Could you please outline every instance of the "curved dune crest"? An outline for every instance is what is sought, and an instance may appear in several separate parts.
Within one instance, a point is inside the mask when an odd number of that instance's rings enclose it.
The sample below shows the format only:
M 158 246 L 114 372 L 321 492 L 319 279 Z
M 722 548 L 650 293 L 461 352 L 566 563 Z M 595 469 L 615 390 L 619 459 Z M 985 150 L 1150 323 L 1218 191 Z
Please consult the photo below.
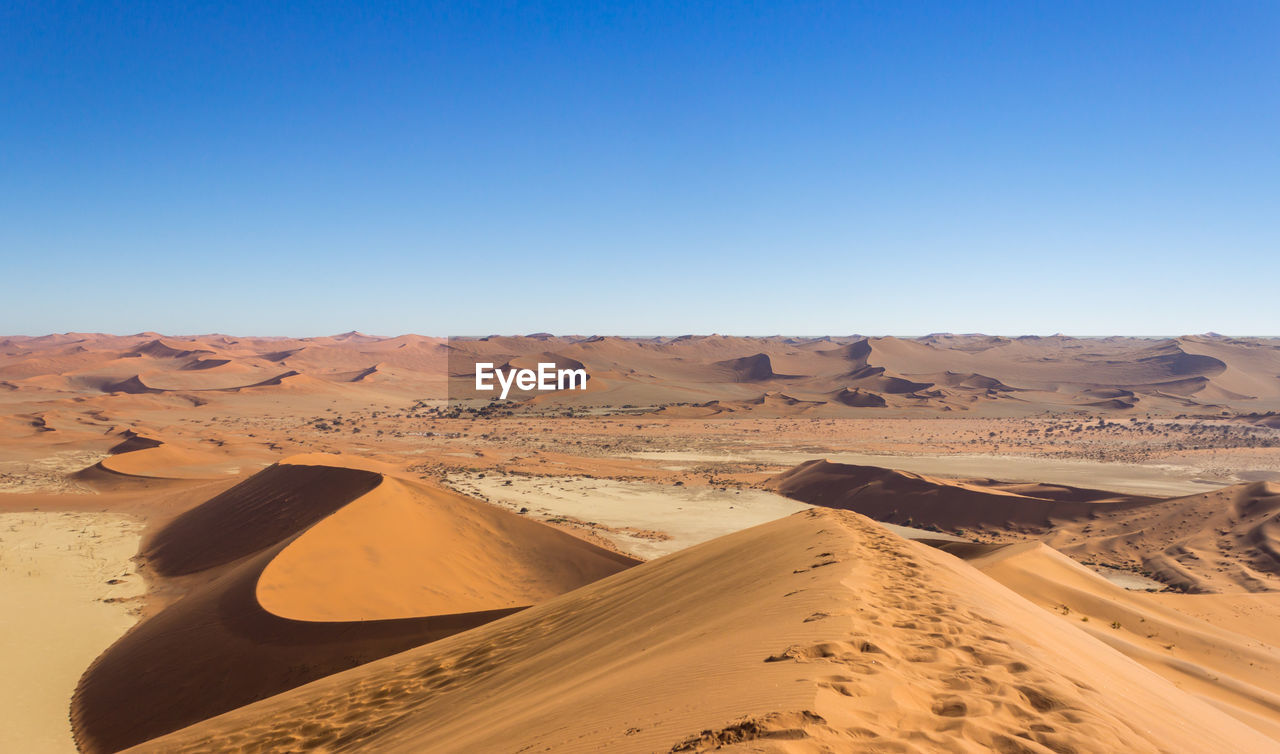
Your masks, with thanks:
M 792 375 L 785 375 L 774 372 L 769 354 L 761 353 L 717 362 L 712 365 L 719 369 L 733 382 L 751 382 L 766 381 L 774 379 L 793 379 Z
M 188 595 L 133 628 L 84 672 L 72 703 L 73 729 L 82 751 L 113 752 L 338 671 L 490 622 L 546 598 L 632 566 L 636 562 L 520 516 L 458 496 L 354 466 L 379 467 L 379 463 L 341 459 L 345 466 L 313 465 L 334 456 L 296 456 L 268 468 L 177 517 L 143 544 L 142 557 L 159 575 L 197 578 Z
M 323 520 L 285 547 L 263 570 L 257 586 L 258 601 L 267 611 L 292 620 L 323 621 L 378 620 L 530 606 L 640 562 L 605 550 L 560 531 L 451 492 L 386 478 L 377 488 Z
M 1190 592 L 1280 591 L 1280 485 L 1261 481 L 1230 486 L 1216 491 L 1170 499 L 1155 506 L 1134 510 L 1094 524 L 1102 542 L 1086 549 L 1063 542 L 1059 548 L 1071 555 L 1077 552 L 1095 552 L 1138 560 L 1160 580 Z
M 854 513 L 816 509 L 748 529 L 636 567 L 483 627 L 327 678 L 139 746 L 137 752 L 356 750 L 385 752 L 568 751 L 707 751 L 733 744 L 773 751 L 930 750 L 958 751 L 1205 752 L 1276 751 L 1276 743 L 1020 597 L 953 557 L 895 536 Z
M 225 478 L 226 458 L 202 451 L 177 447 L 158 441 L 153 445 L 142 444 L 131 450 L 114 454 L 95 465 L 99 468 L 116 475 L 149 479 L 216 479 Z M 145 441 L 150 438 L 138 438 Z
M 161 393 L 165 391 L 158 388 L 154 388 L 144 383 L 139 375 L 134 375 L 125 379 L 114 382 L 104 382 L 101 387 L 102 392 L 111 393 L 141 394 L 154 393 Z
M 553 352 L 545 351 L 540 353 L 523 355 L 510 358 L 498 368 L 503 370 L 520 369 L 537 370 L 540 364 L 546 363 L 553 364 L 556 369 L 568 369 L 572 370 L 585 369 L 585 364 L 578 360 Z
M 202 354 L 212 354 L 216 352 L 200 343 L 171 345 L 159 337 L 139 345 L 122 356 L 127 357 L 138 358 L 144 356 L 159 358 L 177 359 Z M 191 345 L 193 348 L 184 348 L 183 345 Z
M 158 573 L 168 576 L 187 574 L 226 564 L 269 547 L 297 534 L 378 485 L 383 477 L 373 472 L 341 467 L 276 464 L 179 516 L 150 538 L 141 549 L 141 555 Z
M 108 453 L 112 455 L 128 453 L 161 446 L 163 442 L 157 439 L 142 435 L 132 430 L 126 430 L 119 434 L 123 439 L 109 449 Z

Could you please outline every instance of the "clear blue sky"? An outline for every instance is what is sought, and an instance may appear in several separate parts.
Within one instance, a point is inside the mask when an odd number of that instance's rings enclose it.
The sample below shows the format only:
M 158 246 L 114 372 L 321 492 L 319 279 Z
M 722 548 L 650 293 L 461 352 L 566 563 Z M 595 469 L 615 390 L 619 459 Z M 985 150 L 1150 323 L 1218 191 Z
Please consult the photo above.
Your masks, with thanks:
M 663 4 L 514 3 L 394 4 L 68 3 L 18 0 L 0 5 L 0 334 L 71 331 L 316 335 L 355 329 L 380 334 L 582 333 L 921 334 L 931 331 L 1280 334 L 1280 2 L 1103 2 Z

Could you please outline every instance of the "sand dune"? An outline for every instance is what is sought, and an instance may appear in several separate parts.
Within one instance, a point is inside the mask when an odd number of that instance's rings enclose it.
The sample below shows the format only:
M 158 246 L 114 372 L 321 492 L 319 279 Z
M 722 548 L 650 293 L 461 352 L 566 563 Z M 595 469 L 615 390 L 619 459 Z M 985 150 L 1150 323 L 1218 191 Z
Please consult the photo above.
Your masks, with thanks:
M 794 375 L 783 375 L 775 373 L 769 356 L 764 353 L 758 353 L 753 355 L 715 362 L 713 366 L 723 371 L 730 382 L 759 382 L 777 379 L 792 379 Z
M 141 550 L 142 557 L 161 576 L 188 574 L 227 564 L 293 537 L 375 487 L 381 482 L 381 476 L 365 470 L 328 466 L 285 464 L 274 465 L 184 514 L 150 537 Z
M 844 387 L 910 398 L 887 404 L 892 409 L 1022 411 L 1021 403 L 1104 410 L 1127 410 L 1140 403 L 1144 409 L 1162 411 L 1191 406 L 1280 399 L 1280 383 L 1264 391 L 1256 387 L 1272 380 L 1269 341 L 1239 341 L 1233 367 L 1218 356 L 1198 352 L 1194 339 L 1153 340 L 1129 338 L 1083 339 L 1060 338 L 1008 339 L 973 336 L 932 337 L 913 340 L 891 338 L 807 339 L 690 336 L 666 339 L 570 338 L 491 338 L 451 340 L 451 371 L 461 392 L 474 361 L 512 358 L 512 354 L 544 352 L 550 341 L 561 344 L 555 353 L 576 359 L 592 371 L 610 371 L 624 376 L 611 390 L 634 396 L 630 383 L 662 381 L 668 401 L 699 403 L 693 392 L 714 386 L 720 400 L 741 400 L 729 386 L 787 380 L 789 393 L 803 400 L 826 400 L 831 408 L 880 408 L 879 404 L 853 405 L 824 397 Z M 1092 390 L 1128 391 L 1130 397 L 1087 398 Z M 1237 375 L 1249 375 L 1251 392 L 1241 392 L 1244 382 Z M 1218 384 L 1220 375 L 1231 384 Z
M 123 356 L 136 358 L 144 355 L 159 358 L 167 358 L 174 359 L 203 354 L 212 354 L 216 351 L 199 344 L 189 348 L 182 345 L 172 345 L 159 338 L 148 341 L 130 350 Z
M 131 430 L 126 430 L 119 434 L 123 439 L 118 443 L 110 448 L 108 452 L 112 454 L 128 453 L 140 450 L 158 447 L 163 444 L 160 440 L 153 438 L 144 436 Z
M 1276 742 L 1189 694 L 948 555 L 898 538 L 853 513 L 817 509 L 733 534 L 629 570 L 480 628 L 327 678 L 144 744 L 135 751 L 289 751 L 312 748 L 400 751 L 502 751 L 517 743 L 526 751 L 704 751 L 727 747 L 776 751 L 998 750 L 1104 752 L 1259 752 L 1280 750 Z
M 970 563 L 1003 584 L 1175 683 L 1272 737 L 1280 740 L 1280 649 L 1271 641 L 1260 641 L 1214 625 L 1162 604 L 1152 594 L 1125 590 L 1043 544 L 1034 542 L 999 547 L 995 551 L 970 559 Z
M 116 750 L 191 725 L 214 740 L 288 749 L 342 741 L 376 750 L 555 748 L 565 750 L 850 749 L 1269 750 L 1236 722 L 1276 735 L 1273 632 L 1280 613 L 1280 462 L 1276 462 L 1280 339 L 1028 337 L 937 334 L 920 338 L 862 337 L 603 336 L 381 337 L 355 332 L 321 338 L 74 334 L 0 340 L 0 507 L 12 511 L 108 511 L 144 520 L 142 621 L 83 674 L 72 717 L 86 751 Z M 467 383 L 476 360 L 525 369 L 545 361 L 589 371 L 588 391 L 520 396 L 514 404 L 446 403 L 446 388 Z M 801 499 L 985 541 L 966 552 L 987 576 L 953 559 L 862 534 L 856 515 L 829 510 L 708 541 L 799 507 Z M 1119 581 L 1146 574 L 1192 594 L 1119 592 L 1064 556 Z M 506 511 L 423 484 L 465 477 Z M 863 467 L 809 464 L 765 484 L 793 463 L 825 455 Z M 591 540 L 656 559 L 643 566 L 588 544 Z
M 1055 521 L 1088 518 L 1101 511 L 1145 505 L 1150 499 L 1066 486 L 1001 482 L 986 479 L 952 480 L 876 467 L 829 463 L 821 459 L 802 464 L 770 480 L 769 486 L 782 494 L 810 504 L 856 511 L 878 520 L 907 525 L 930 525 L 952 530 L 994 527 L 1028 531 L 1044 531 Z
M 1239 418 L 1243 421 L 1258 426 L 1280 429 L 1280 413 L 1272 412 L 1268 412 L 1261 414 L 1248 414 Z
M 871 391 L 864 391 L 860 388 L 855 388 L 851 390 L 847 388 L 841 388 L 832 396 L 835 401 L 842 404 L 855 407 L 870 408 L 884 407 L 888 404 L 883 397 Z
M 1017 484 L 992 480 L 952 480 L 871 467 L 810 461 L 770 480 L 771 488 L 806 503 L 855 511 L 890 523 L 1036 537 L 1078 560 L 1141 571 L 1170 586 L 1191 592 L 1280 591 L 1280 485 L 1258 481 L 1176 498 L 1140 497 L 1065 486 Z
M 1191 592 L 1280 591 L 1280 484 L 1257 482 L 1228 487 L 1217 491 L 1177 498 L 1103 517 L 1088 529 L 1067 526 L 1046 541 L 1067 553 L 1080 558 L 1095 558 L 1108 562 L 1138 562 L 1158 580 Z
M 154 388 L 144 383 L 139 375 L 134 375 L 121 381 L 105 383 L 101 386 L 102 392 L 113 393 L 120 393 L 137 394 L 163 392 L 161 389 Z
M 129 477 L 160 479 L 213 479 L 225 477 L 228 464 L 227 458 L 214 453 L 162 443 L 145 447 L 139 447 L 124 453 L 114 454 L 96 464 L 94 468 L 78 476 L 83 479 L 89 479 L 94 471 L 100 470 L 111 474 Z
M 387 478 L 372 491 L 339 510 L 290 543 L 264 568 L 257 585 L 258 602 L 267 610 L 287 619 L 312 621 L 366 621 L 522 607 L 542 601 L 634 565 L 637 561 L 587 544 L 547 526 L 450 492 Z
M 146 566 L 160 577 L 184 577 L 191 586 L 186 596 L 138 625 L 101 656 L 82 677 L 71 710 L 77 741 L 84 751 L 114 751 L 329 674 L 479 625 L 636 563 L 533 521 L 446 492 L 388 478 L 366 469 L 310 465 L 319 458 L 303 456 L 271 467 L 179 516 L 145 541 L 141 553 Z

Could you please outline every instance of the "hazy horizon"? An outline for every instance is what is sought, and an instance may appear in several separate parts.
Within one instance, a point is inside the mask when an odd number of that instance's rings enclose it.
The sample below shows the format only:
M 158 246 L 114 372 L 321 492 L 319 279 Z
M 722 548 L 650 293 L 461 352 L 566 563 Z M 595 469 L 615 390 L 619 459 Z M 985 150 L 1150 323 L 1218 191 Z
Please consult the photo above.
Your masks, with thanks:
M 885 338 L 918 339 L 937 336 L 972 337 L 992 337 L 1009 339 L 1063 337 L 1081 339 L 1129 338 L 1136 339 L 1169 339 L 1186 337 L 1258 338 L 1263 339 L 1280 338 L 1278 334 L 1204 332 L 1194 333 L 1152 334 L 1117 333 L 1097 334 L 1078 334 L 1063 332 L 1041 333 L 977 332 L 935 331 L 913 334 L 889 332 L 813 333 L 786 333 L 688 332 L 663 334 L 594 332 L 495 332 L 483 334 L 461 334 L 447 335 L 408 331 L 384 334 L 358 330 L 300 335 L 295 334 L 239 333 L 217 331 L 180 333 L 145 330 L 130 333 L 83 330 L 69 330 L 60 332 L 36 333 L 0 333 L 0 337 L 14 337 L 37 338 L 61 335 L 95 335 L 111 337 L 155 337 L 188 338 L 211 337 L 299 339 L 314 339 L 354 335 L 383 339 L 411 336 L 446 339 L 479 339 L 495 337 L 524 337 L 547 336 L 565 338 L 613 337 L 631 339 L 706 337 L 781 338 L 817 339 L 826 338 Z

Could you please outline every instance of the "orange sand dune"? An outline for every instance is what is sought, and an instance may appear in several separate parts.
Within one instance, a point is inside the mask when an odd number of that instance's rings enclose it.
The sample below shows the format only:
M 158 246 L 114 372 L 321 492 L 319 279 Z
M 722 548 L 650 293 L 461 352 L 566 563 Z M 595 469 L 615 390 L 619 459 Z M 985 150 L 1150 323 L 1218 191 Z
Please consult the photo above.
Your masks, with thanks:
M 884 468 L 832 463 L 814 459 L 769 480 L 769 486 L 786 496 L 815 505 L 853 510 L 876 519 L 898 524 L 931 525 L 949 529 L 991 527 L 1006 527 L 1031 531 L 1047 528 L 1055 520 L 1089 517 L 1101 510 L 1144 505 L 1153 499 L 1064 486 L 1004 483 L 993 480 L 948 480 Z
M 305 455 L 275 465 L 179 516 L 143 543 L 143 562 L 159 576 L 187 578 L 188 595 L 138 625 L 103 654 L 83 675 L 72 704 L 73 726 L 79 746 L 89 752 L 114 751 L 338 671 L 486 623 L 540 600 L 633 565 L 634 561 L 522 517 L 456 495 L 357 468 L 307 465 Z
M 1280 745 L 944 553 L 896 537 L 854 513 L 816 509 L 721 538 L 645 564 L 474 630 L 318 681 L 141 745 L 137 752 L 364 750 L 384 752 L 571 751 L 885 751 L 1280 752 Z
M 160 440 L 142 435 L 132 430 L 125 429 L 120 435 L 123 439 L 118 443 L 110 448 L 108 452 L 114 454 L 128 453 L 140 450 L 158 447 L 163 444 Z
M 237 468 L 236 464 L 229 462 L 227 458 L 214 453 L 176 447 L 148 438 L 138 438 L 134 441 L 126 441 L 137 446 L 127 452 L 117 453 L 96 464 L 98 468 L 118 475 L 167 479 L 213 479 L 225 477 L 228 467 Z
M 1215 386 L 1232 394 L 1269 398 L 1280 396 L 1280 348 L 1269 342 L 1265 348 L 1253 340 L 1196 336 L 1180 338 L 1179 343 L 1185 351 L 1203 358 L 1212 358 L 1222 363 L 1225 369 L 1212 380 Z
M 264 609 L 282 617 L 309 621 L 363 621 L 520 607 L 537 603 L 613 573 L 638 561 L 578 541 L 558 530 L 457 494 L 400 480 L 384 479 L 377 488 L 331 515 L 288 545 L 262 572 L 256 592 Z
M 728 382 L 758 382 L 779 379 L 793 379 L 793 375 L 785 375 L 774 372 L 770 358 L 766 353 L 758 353 L 752 355 L 716 362 L 712 365 L 723 372 Z
M 1088 531 L 1076 526 L 1064 528 L 1046 540 L 1050 545 L 1080 559 L 1094 558 L 1111 563 L 1141 564 L 1154 578 L 1191 592 L 1270 591 L 1280 590 L 1280 484 L 1256 482 L 1227 487 L 1216 491 L 1166 500 L 1156 504 L 1105 515 L 1091 524 Z
M 768 486 L 792 498 L 820 506 L 848 509 L 891 523 L 938 527 L 949 530 L 974 529 L 1034 536 L 1078 560 L 1095 560 L 1107 565 L 1144 571 L 1166 584 L 1191 592 L 1280 591 L 1280 486 L 1265 481 L 1236 485 L 1211 492 L 1166 499 L 1117 494 L 1063 486 L 1015 484 L 990 480 L 946 480 L 886 469 L 809 461 L 771 479 Z
M 1273 634 L 1268 641 L 1261 641 L 1214 625 L 1167 606 L 1148 593 L 1125 590 L 1043 544 L 1030 542 L 1004 546 L 994 552 L 971 559 L 970 563 L 1009 588 L 1115 648 L 1189 692 L 1194 694 L 1280 741 L 1280 652 Z M 1205 595 L 1210 601 L 1218 595 Z M 1189 595 L 1182 599 L 1200 599 Z
M 373 472 L 341 467 L 276 464 L 179 516 L 145 541 L 140 554 L 159 575 L 170 576 L 188 574 L 227 564 L 291 538 L 377 486 L 383 477 Z
M 887 405 L 883 397 L 871 391 L 865 391 L 860 388 L 856 387 L 854 389 L 842 388 L 835 393 L 832 397 L 834 401 L 850 406 L 876 408 Z

